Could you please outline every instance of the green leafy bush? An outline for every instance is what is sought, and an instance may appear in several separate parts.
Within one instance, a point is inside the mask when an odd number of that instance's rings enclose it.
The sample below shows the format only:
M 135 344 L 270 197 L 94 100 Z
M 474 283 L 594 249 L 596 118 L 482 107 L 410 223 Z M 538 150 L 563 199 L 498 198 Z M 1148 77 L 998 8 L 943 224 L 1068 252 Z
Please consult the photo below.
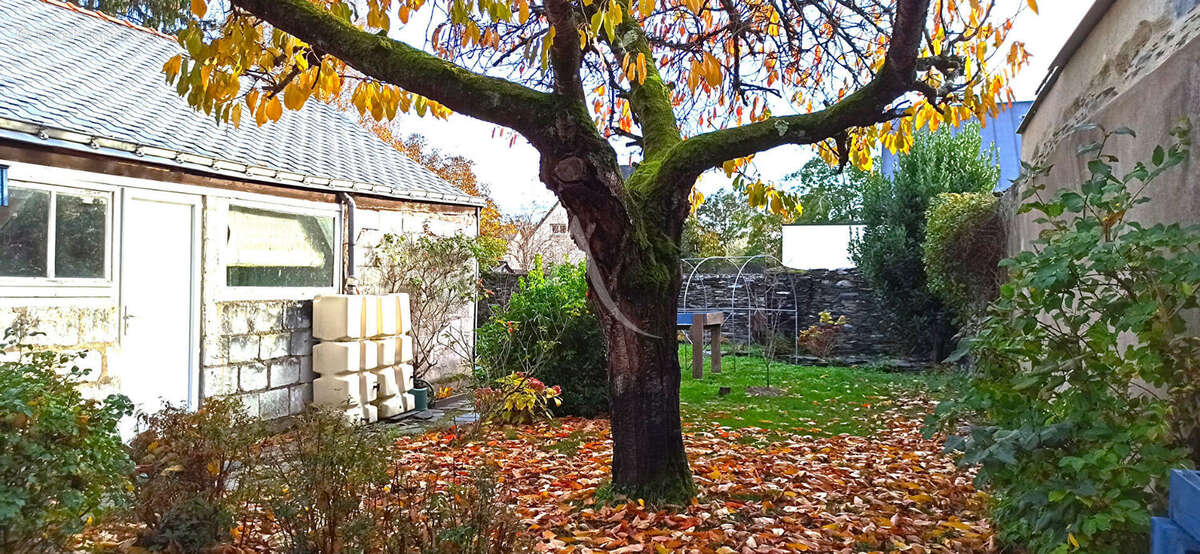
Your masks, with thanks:
M 556 414 L 589 417 L 608 412 L 607 365 L 604 338 L 587 298 L 586 266 L 582 264 L 562 264 L 551 267 L 547 274 L 539 260 L 511 297 L 507 306 L 495 312 L 491 320 L 477 331 L 480 373 L 477 377 L 480 385 L 486 386 L 499 377 L 515 372 L 522 372 L 562 387 L 562 405 L 554 408 Z
M 928 289 L 954 311 L 962 325 L 967 323 L 982 313 L 988 303 L 997 296 L 1004 276 L 998 264 L 1005 255 L 1006 241 L 1005 222 L 998 209 L 998 200 L 991 193 L 943 193 L 934 198 L 927 212 L 926 233 L 923 254 Z
M 1127 128 L 1104 134 L 1104 140 L 1081 150 L 1095 155 L 1086 163 L 1091 176 L 1078 187 L 1064 187 L 1048 198 L 1045 185 L 1029 186 L 1022 211 L 1042 214 L 1037 221 L 1046 227 L 1033 248 L 1003 262 L 1010 275 L 972 344 L 978 371 L 964 398 L 937 408 L 946 430 L 966 422 L 975 424 L 967 437 L 950 441 L 947 446 L 964 450 L 963 464 L 980 464 L 979 481 L 994 492 L 993 518 L 1002 541 L 1037 552 L 1125 553 L 1145 550 L 1150 512 L 1162 500 L 1169 469 L 1195 463 L 1200 452 L 1200 339 L 1187 331 L 1186 319 L 1197 315 L 1200 284 L 1200 226 L 1146 225 L 1124 219 L 1130 209 L 1147 201 L 1142 191 L 1161 173 L 1185 161 L 1190 145 L 1187 127 L 1172 130 L 1177 142 L 1168 148 L 1157 147 L 1149 165 L 1139 162 L 1125 176 L 1114 173 L 1115 157 L 1103 153 L 1103 145 L 1115 135 L 1133 135 Z M 1032 176 L 1045 176 L 1046 169 L 1037 169 Z
M 137 465 L 134 481 L 134 516 L 148 528 L 139 541 L 142 546 L 167 547 L 183 552 L 197 552 L 229 540 L 234 516 L 256 491 L 253 484 L 237 475 L 252 472 L 260 459 L 260 443 L 267 437 L 267 430 L 260 420 L 246 414 L 240 401 L 234 398 L 208 398 L 196 412 L 169 404 L 157 413 L 141 416 L 146 428 L 131 443 L 130 452 Z
M 89 521 L 102 515 L 106 509 L 123 503 L 129 482 L 127 478 L 132 468 L 118 432 L 119 419 L 132 413 L 132 404 L 125 396 L 113 395 L 100 401 L 85 399 L 78 388 L 87 372 L 72 363 L 82 355 L 75 353 L 41 352 L 28 353 L 23 350 L 17 360 L 0 362 L 0 550 L 7 552 L 40 552 L 57 550 L 74 534 L 79 533 Z M 9 329 L 0 343 L 0 351 L 10 351 L 19 346 L 15 329 Z
M 910 152 L 899 156 L 892 179 L 871 179 L 866 182 L 861 213 L 864 230 L 851 244 L 852 256 L 868 283 L 872 286 L 884 309 L 883 321 L 913 345 L 914 352 L 927 353 L 939 361 L 949 350 L 954 330 L 949 313 L 941 301 L 927 289 L 923 249 L 926 236 L 926 210 L 932 199 L 939 194 L 950 192 L 987 192 L 993 189 L 1000 176 L 994 155 L 981 153 L 981 140 L 978 126 L 966 126 L 956 134 L 946 131 L 917 134 Z
M 528 423 L 553 417 L 552 407 L 562 406 L 560 386 L 547 387 L 542 381 L 520 372 L 516 372 L 496 380 L 493 385 L 476 389 L 476 410 L 485 417 L 504 423 L 517 424 Z

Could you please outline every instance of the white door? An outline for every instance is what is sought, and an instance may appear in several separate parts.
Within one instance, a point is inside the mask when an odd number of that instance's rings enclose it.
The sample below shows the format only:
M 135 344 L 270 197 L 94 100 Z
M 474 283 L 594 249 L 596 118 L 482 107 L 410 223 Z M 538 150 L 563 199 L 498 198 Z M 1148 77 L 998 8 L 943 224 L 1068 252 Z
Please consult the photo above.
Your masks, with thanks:
M 200 200 L 198 196 L 131 190 L 127 189 L 124 197 L 121 278 L 121 324 L 123 332 L 119 375 L 122 392 L 133 401 L 137 409 L 152 413 L 165 402 L 194 409 L 198 403 L 198 332 Z

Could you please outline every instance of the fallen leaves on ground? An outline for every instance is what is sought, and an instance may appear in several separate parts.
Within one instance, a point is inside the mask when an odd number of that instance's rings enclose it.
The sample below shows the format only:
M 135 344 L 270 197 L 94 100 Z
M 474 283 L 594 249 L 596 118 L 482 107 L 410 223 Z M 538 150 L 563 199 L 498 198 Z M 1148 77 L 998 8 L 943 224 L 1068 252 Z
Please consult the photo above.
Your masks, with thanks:
M 441 483 L 467 480 L 480 466 L 493 465 L 513 507 L 539 541 L 538 550 L 557 552 L 712 552 L 719 553 L 828 552 L 992 552 L 992 531 L 983 514 L 986 498 L 972 487 L 972 473 L 958 468 L 941 450 L 941 442 L 922 438 L 920 417 L 911 410 L 893 410 L 885 430 L 872 437 L 785 435 L 756 428 L 737 429 L 715 425 L 687 425 L 684 436 L 699 495 L 685 508 L 657 509 L 637 501 L 605 503 L 595 496 L 610 480 L 611 440 L 607 421 L 568 418 L 524 427 L 490 430 L 469 441 L 446 432 L 401 439 L 397 444 L 397 464 L 422 475 L 437 475 Z

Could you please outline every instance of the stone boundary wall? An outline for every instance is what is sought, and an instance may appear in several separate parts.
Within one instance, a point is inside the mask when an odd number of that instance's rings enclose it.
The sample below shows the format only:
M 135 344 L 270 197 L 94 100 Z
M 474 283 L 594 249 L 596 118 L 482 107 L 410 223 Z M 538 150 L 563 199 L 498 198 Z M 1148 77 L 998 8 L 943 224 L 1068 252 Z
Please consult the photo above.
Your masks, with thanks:
M 727 319 L 722 332 L 728 342 L 747 343 L 749 313 L 760 312 L 755 332 L 749 334 L 753 342 L 760 342 L 762 322 L 766 320 L 767 327 L 787 336 L 790 344 L 795 340 L 795 332 L 815 323 L 821 311 L 828 310 L 836 317 L 845 314 L 849 322 L 844 329 L 840 346 L 834 353 L 841 363 L 868 363 L 883 358 L 904 358 L 908 356 L 902 341 L 878 324 L 881 309 L 870 288 L 856 269 L 816 270 L 745 274 L 735 287 L 736 274 L 698 274 L 692 277 L 689 287 L 685 279 L 686 294 L 681 290 L 679 300 L 680 311 L 699 311 L 705 308 L 730 308 L 732 297 L 735 310 L 726 310 Z M 491 295 L 480 300 L 477 312 L 479 325 L 485 324 L 494 308 L 506 304 L 523 274 L 492 274 L 483 275 L 483 286 Z M 798 361 L 809 364 L 815 360 L 801 356 Z M 783 310 L 779 312 L 762 312 L 762 307 Z M 752 298 L 751 308 L 747 308 L 747 294 Z

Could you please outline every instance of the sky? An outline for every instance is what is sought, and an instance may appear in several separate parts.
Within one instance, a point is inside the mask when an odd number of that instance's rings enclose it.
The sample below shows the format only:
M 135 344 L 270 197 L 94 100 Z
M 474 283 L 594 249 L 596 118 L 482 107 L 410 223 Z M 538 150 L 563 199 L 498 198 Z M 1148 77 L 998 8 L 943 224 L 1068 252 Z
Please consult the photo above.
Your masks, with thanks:
M 477 174 L 489 187 L 496 202 L 504 213 L 540 212 L 554 203 L 554 197 L 538 179 L 538 155 L 534 148 L 518 136 L 514 142 L 512 133 L 492 125 L 454 114 L 447 122 L 403 113 L 396 123 L 396 129 L 403 134 L 422 134 L 432 146 L 448 154 L 457 154 L 474 161 Z M 1031 56 L 1031 63 L 1012 83 L 1018 100 L 1033 100 L 1050 63 L 1091 5 L 1093 0 L 1040 0 L 1039 15 L 1025 9 L 1011 32 L 1011 39 L 1024 41 Z M 760 175 L 767 180 L 778 179 L 797 170 L 811 155 L 811 147 L 785 146 L 759 154 L 755 159 Z M 412 44 L 420 44 L 426 26 L 414 21 L 405 27 L 398 38 Z M 727 184 L 723 175 L 705 174 L 698 186 L 706 195 Z M 1010 6 L 1025 0 L 999 0 L 1001 7 Z

